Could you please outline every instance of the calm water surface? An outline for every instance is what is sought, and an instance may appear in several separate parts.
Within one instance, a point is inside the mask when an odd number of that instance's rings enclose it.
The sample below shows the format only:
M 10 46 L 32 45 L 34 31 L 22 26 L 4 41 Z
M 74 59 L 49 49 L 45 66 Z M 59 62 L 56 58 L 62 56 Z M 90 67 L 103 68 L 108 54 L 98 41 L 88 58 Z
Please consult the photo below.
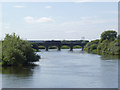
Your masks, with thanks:
M 87 54 L 77 49 L 72 52 L 68 51 L 70 50 L 64 50 L 60 51 L 60 52 L 55 50 L 51 50 L 48 52 L 43 51 L 37 53 L 42 56 L 41 57 L 40 62 L 37 62 L 38 66 L 32 67 L 22 67 L 24 68 L 16 67 L 11 67 L 3 68 L 2 71 L 3 72 L 2 77 L 2 87 L 5 88 L 117 88 L 118 86 L 118 60 L 113 57 L 106 57 L 104 56 L 102 57 L 98 55 L 92 54 Z

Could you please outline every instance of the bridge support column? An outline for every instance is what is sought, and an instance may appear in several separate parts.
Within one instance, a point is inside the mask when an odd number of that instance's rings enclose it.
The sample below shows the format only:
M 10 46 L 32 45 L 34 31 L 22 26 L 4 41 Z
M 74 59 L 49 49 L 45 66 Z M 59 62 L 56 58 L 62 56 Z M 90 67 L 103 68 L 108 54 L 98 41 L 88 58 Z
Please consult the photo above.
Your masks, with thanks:
M 58 46 L 58 51 L 61 51 L 61 46 Z
M 48 51 L 48 46 L 47 47 L 46 45 L 45 50 Z
M 73 46 L 70 46 L 70 51 L 73 51 Z
M 82 52 L 84 50 L 84 46 L 82 46 Z

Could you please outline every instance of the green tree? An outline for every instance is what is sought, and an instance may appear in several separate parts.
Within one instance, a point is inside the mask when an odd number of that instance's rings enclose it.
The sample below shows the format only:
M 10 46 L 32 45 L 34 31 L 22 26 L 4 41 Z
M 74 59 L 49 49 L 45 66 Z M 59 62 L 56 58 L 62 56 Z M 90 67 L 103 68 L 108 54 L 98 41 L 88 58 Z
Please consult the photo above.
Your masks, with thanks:
M 3 54 L 2 57 L 3 55 L 2 60 L 2 65 L 27 65 L 31 63 L 32 62 L 39 61 L 40 57 L 40 56 L 37 55 L 33 50 L 30 43 L 26 41 L 20 39 L 20 37 L 15 35 L 15 33 L 11 35 L 7 34 L 3 42 L 2 47 Z
M 110 48 L 114 46 L 113 43 L 116 43 L 112 41 L 115 41 L 117 37 L 117 32 L 115 31 L 110 30 L 112 31 L 105 31 L 101 34 L 101 38 L 97 48 L 97 53 L 100 54 L 112 54 L 113 53 L 113 49 L 112 48 L 112 52 Z
M 86 44 L 86 47 L 85 45 L 84 50 L 90 53 L 97 53 L 97 48 L 99 41 L 100 40 L 94 40 Z
M 115 31 L 111 31 L 113 30 L 109 31 L 104 31 L 101 35 L 101 42 L 103 42 L 105 40 L 109 40 L 114 41 L 115 40 L 117 36 L 117 32 Z
M 105 40 L 102 42 L 98 44 L 97 51 L 98 54 L 109 54 L 108 51 L 109 53 L 109 48 L 108 48 L 111 42 L 112 41 L 110 41 L 106 39 L 107 40 Z
M 104 31 L 101 35 L 101 39 L 99 40 L 94 40 L 90 42 L 85 46 L 84 50 L 90 53 L 95 53 L 103 55 L 107 54 L 110 55 L 120 55 L 120 36 L 119 34 L 117 38 L 117 32 L 115 31 Z
M 0 41 L 0 64 L 1 66 L 2 54 L 2 41 Z
M 111 42 L 109 48 L 108 46 L 109 50 L 109 54 L 118 55 L 120 55 L 120 35 L 118 35 L 117 39 Z

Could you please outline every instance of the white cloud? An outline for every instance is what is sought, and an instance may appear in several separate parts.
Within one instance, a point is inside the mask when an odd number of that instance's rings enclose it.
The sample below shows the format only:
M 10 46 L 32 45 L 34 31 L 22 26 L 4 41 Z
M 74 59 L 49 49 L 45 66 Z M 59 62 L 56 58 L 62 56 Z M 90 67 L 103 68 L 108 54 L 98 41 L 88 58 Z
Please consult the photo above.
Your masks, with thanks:
M 36 21 L 39 22 L 50 22 L 55 21 L 51 18 L 43 17 L 41 18 L 40 18 Z
M 52 6 L 45 6 L 45 8 L 50 9 L 48 8 L 52 8 Z
M 30 16 L 28 16 L 23 19 L 28 23 L 33 23 L 34 22 L 34 18 Z
M 12 7 L 16 8 L 26 8 L 26 6 L 18 5 Z
M 23 19 L 28 23 L 40 23 L 51 22 L 55 21 L 51 18 L 49 17 L 43 17 L 36 19 L 33 18 L 35 17 L 28 16 Z

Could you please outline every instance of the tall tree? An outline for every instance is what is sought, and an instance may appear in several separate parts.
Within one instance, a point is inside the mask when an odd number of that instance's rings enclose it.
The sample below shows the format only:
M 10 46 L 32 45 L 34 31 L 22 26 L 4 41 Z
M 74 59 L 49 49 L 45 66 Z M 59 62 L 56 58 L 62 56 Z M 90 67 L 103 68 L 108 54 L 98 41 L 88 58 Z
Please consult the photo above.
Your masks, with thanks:
M 3 42 L 2 49 L 3 53 L 2 62 L 3 65 L 26 65 L 31 63 L 32 62 L 39 61 L 40 56 L 37 55 L 33 50 L 30 43 L 26 41 L 22 40 L 21 40 L 19 36 L 15 35 L 15 33 L 11 35 L 7 34 Z
M 114 41 L 117 37 L 117 32 L 115 31 L 109 30 L 111 31 L 104 31 L 101 35 L 101 42 L 103 42 L 105 40 L 109 40 Z

